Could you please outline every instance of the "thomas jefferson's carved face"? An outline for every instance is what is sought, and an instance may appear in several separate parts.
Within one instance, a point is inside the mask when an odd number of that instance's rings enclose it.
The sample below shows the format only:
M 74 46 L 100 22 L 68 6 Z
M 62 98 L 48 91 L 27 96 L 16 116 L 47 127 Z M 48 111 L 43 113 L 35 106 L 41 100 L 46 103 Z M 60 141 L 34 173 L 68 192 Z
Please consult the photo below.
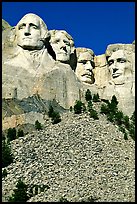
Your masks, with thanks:
M 64 33 L 57 31 L 59 32 L 56 32 L 54 36 L 51 36 L 51 45 L 56 55 L 56 60 L 58 61 L 65 62 L 69 62 L 70 59 L 71 49 L 70 41 Z
M 131 64 L 128 60 L 124 52 L 124 50 L 118 50 L 114 52 L 113 52 L 111 56 L 108 59 L 108 63 L 111 74 L 113 79 L 120 80 L 124 78 L 124 76 L 126 76 L 131 73 L 130 69 L 131 70 L 130 66 L 131 68 Z
M 40 20 L 37 16 L 33 15 L 26 15 L 21 19 L 17 25 L 17 44 L 24 49 L 33 50 L 38 49 L 42 49 L 43 45 L 44 45 L 42 40 L 41 39 L 41 33 Z
M 93 55 L 92 55 L 88 52 L 81 52 L 78 58 L 77 65 L 75 72 L 77 76 L 82 82 L 86 83 L 93 84 L 95 80 L 94 79 L 94 75 L 93 71 L 94 67 L 94 60 Z

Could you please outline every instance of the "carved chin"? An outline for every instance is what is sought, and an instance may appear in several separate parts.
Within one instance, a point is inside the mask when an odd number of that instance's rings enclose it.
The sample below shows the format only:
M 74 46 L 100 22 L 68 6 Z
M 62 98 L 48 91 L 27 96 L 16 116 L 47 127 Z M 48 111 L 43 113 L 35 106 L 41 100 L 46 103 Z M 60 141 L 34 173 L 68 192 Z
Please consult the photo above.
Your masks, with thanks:
M 86 76 L 83 76 L 81 79 L 82 82 L 90 84 L 93 84 L 95 82 L 91 79 L 91 75 L 90 78 Z
M 65 62 L 69 61 L 69 55 L 65 53 L 60 53 L 62 54 L 57 54 L 56 56 L 56 60 L 59 61 Z
M 34 43 L 28 42 L 23 43 L 25 42 L 17 44 L 24 49 L 32 50 L 36 50 L 34 49 L 38 50 L 42 49 L 44 45 L 42 42 L 41 42 Z

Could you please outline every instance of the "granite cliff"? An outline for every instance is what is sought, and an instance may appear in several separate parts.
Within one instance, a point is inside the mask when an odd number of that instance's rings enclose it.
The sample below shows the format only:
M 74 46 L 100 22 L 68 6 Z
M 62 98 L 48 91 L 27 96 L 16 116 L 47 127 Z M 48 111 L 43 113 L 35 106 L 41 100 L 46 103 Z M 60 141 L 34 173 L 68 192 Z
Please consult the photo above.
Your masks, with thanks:
M 130 117 L 135 109 L 135 41 L 130 44 L 116 44 L 108 45 L 106 52 L 101 55 L 96 56 L 93 50 L 86 48 L 75 48 L 74 40 L 65 30 L 53 30 L 49 31 L 45 23 L 40 17 L 34 14 L 27 14 L 13 27 L 3 20 L 2 23 L 2 84 L 2 128 L 4 132 L 13 127 L 17 129 L 23 128 L 25 135 L 10 142 L 12 153 L 14 157 L 13 163 L 4 168 L 7 170 L 7 176 L 2 179 L 2 196 L 3 202 L 8 200 L 8 197 L 12 194 L 18 180 L 20 177 L 30 188 L 33 186 L 33 194 L 27 202 L 53 202 L 60 201 L 61 198 L 71 202 L 85 201 L 89 202 L 93 199 L 98 202 L 135 202 L 135 144 L 133 139 L 129 135 L 127 141 L 124 137 L 124 134 L 119 129 L 118 125 L 110 122 L 104 114 L 100 114 L 100 108 L 104 100 L 110 100 L 114 94 L 119 102 L 117 107 Z M 88 88 L 93 95 L 98 93 L 100 97 L 100 101 L 92 105 L 99 114 L 99 120 L 93 120 L 86 111 L 76 115 L 68 110 L 74 106 L 76 100 L 80 100 L 86 104 L 85 95 Z M 61 122 L 53 125 L 50 118 L 47 115 L 51 104 L 56 112 L 57 110 L 61 115 Z M 37 119 L 42 125 L 42 130 L 39 131 L 34 129 L 34 124 Z M 41 186 L 46 186 L 43 191 Z M 38 185 L 38 193 L 35 187 Z

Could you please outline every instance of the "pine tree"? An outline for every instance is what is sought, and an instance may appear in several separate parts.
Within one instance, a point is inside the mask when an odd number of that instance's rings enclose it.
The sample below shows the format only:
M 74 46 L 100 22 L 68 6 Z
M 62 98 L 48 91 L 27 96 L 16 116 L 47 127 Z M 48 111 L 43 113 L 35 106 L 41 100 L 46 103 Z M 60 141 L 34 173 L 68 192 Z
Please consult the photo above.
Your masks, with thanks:
M 91 92 L 88 88 L 85 94 L 85 98 L 87 102 L 88 101 L 92 100 L 92 97 Z
M 35 122 L 35 126 L 36 130 L 41 130 L 42 128 L 42 127 L 41 123 L 37 120 Z
M 8 142 L 13 140 L 17 138 L 16 135 L 16 129 L 14 128 L 9 128 L 7 134 Z
M 80 101 L 81 100 L 76 100 L 74 107 L 74 113 L 76 114 L 78 114 L 83 113 L 81 112 L 86 110 L 85 104 Z
M 27 195 L 27 185 L 22 181 L 20 180 L 22 179 L 19 179 L 17 185 L 16 184 L 16 189 L 14 189 L 14 191 L 13 195 L 9 198 L 9 202 L 26 202 L 29 198 Z
M 12 156 L 10 145 L 8 143 L 7 144 L 5 140 L 2 140 L 2 167 L 6 167 L 7 166 L 13 162 L 13 154 Z

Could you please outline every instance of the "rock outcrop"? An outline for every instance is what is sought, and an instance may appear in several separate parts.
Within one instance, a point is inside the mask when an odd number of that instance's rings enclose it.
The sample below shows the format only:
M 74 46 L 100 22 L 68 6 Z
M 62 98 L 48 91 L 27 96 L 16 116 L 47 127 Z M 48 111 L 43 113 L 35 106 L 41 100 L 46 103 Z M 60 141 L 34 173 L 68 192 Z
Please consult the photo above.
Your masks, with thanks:
M 99 93 L 100 97 L 106 99 L 111 99 L 114 94 L 117 97 L 119 102 L 119 108 L 127 115 L 131 116 L 135 108 L 135 43 L 129 44 L 119 44 L 109 45 L 107 48 L 106 53 L 98 56 L 94 55 L 94 67 L 93 72 L 94 74 L 92 83 L 85 83 L 76 75 L 75 71 L 78 61 L 76 54 L 76 50 L 73 39 L 66 31 L 52 30 L 48 31 L 46 24 L 41 18 L 34 14 L 26 14 L 15 27 L 10 27 L 3 19 L 2 23 L 4 29 L 2 33 L 2 98 L 8 100 L 16 99 L 21 101 L 37 95 L 43 100 L 51 101 L 55 100 L 62 108 L 67 109 L 74 105 L 76 100 L 80 100 L 85 101 L 85 93 L 87 89 L 90 89 L 92 94 Z M 122 52 L 126 53 L 127 61 L 130 65 L 131 74 L 124 79 L 124 83 L 120 84 L 114 82 L 118 79 L 113 79 L 109 65 L 107 60 L 109 55 L 113 50 L 123 50 Z M 39 34 L 34 33 L 31 37 L 31 30 L 34 27 L 30 27 L 30 30 L 25 30 L 26 28 L 22 27 L 22 21 L 24 26 L 32 21 Z M 6 116 L 3 112 L 3 121 L 7 121 Z M 61 35 L 61 40 L 57 42 L 57 40 Z M 33 111 L 39 113 L 39 111 L 33 109 Z M 9 127 L 3 123 L 3 127 Z M 84 50 L 89 48 L 80 48 Z M 28 106 L 26 100 L 26 107 Z

